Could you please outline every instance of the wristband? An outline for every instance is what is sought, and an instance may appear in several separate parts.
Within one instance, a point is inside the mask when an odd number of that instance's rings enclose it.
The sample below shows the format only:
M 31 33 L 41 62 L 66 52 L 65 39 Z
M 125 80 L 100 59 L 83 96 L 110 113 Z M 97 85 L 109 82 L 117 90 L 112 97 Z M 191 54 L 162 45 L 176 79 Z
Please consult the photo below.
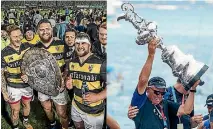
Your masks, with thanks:
M 190 90 L 190 92 L 194 92 L 195 94 L 196 90 Z

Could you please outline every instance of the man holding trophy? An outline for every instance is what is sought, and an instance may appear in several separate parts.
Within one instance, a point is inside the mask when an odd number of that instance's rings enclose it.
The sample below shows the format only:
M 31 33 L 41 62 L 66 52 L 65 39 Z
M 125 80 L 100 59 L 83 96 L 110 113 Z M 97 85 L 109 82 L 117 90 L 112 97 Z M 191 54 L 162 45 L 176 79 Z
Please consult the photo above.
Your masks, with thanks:
M 164 46 L 161 38 L 157 34 L 157 25 L 153 22 L 148 22 L 143 18 L 137 15 L 134 11 L 134 7 L 128 3 L 124 3 L 121 7 L 123 11 L 126 11 L 125 15 L 118 17 L 117 21 L 124 19 L 132 23 L 134 27 L 138 30 L 138 35 L 135 42 L 139 45 L 144 45 L 148 43 L 148 47 L 149 53 L 145 65 L 144 65 L 139 77 L 139 81 L 136 89 L 133 95 L 132 101 L 129 110 L 128 116 L 131 118 L 135 117 L 134 120 L 137 129 L 150 129 L 154 128 L 156 129 L 169 128 L 173 129 L 176 128 L 181 129 L 183 128 L 183 124 L 180 124 L 181 116 L 186 114 L 190 114 L 193 108 L 194 102 L 194 94 L 196 90 L 197 85 L 203 85 L 204 81 L 200 81 L 200 77 L 205 73 L 209 66 L 197 61 L 190 55 L 186 55 L 181 51 L 175 45 L 169 46 Z M 156 48 L 162 49 L 161 59 L 171 67 L 173 75 L 179 79 L 173 88 L 174 92 L 172 101 L 168 101 L 168 98 L 163 100 L 163 97 L 166 92 L 166 83 L 164 79 L 159 77 L 154 77 L 149 80 L 149 76 L 150 76 Z M 196 115 L 191 123 L 196 122 L 200 123 L 202 119 L 202 115 Z M 183 97 L 176 98 L 178 95 L 174 93 L 180 93 Z M 184 95 L 189 96 L 185 101 Z M 176 118 L 175 122 L 170 118 Z M 154 120 L 156 122 L 149 123 Z M 137 106 L 138 110 L 136 107 L 131 107 L 132 106 Z M 184 129 L 187 127 L 184 125 Z M 149 116 L 148 118 L 145 116 Z M 171 92 L 172 95 L 172 89 Z M 190 121 L 187 122 L 190 123 Z
M 163 95 L 165 94 L 166 84 L 165 80 L 162 78 L 158 77 L 154 77 L 150 79 L 149 80 L 150 73 L 151 75 L 152 65 L 154 60 L 155 50 L 157 46 L 156 40 L 152 40 L 149 44 L 148 47 L 149 53 L 145 64 L 143 67 L 139 77 L 139 81 L 136 89 L 133 95 L 132 101 L 131 104 L 132 106 L 136 106 L 139 108 L 139 112 L 135 118 L 133 119 L 135 123 L 137 129 L 170 129 L 171 124 L 170 126 L 171 121 L 169 120 L 169 116 L 179 116 L 187 114 L 190 114 L 193 109 L 194 101 L 194 92 L 200 81 L 197 81 L 190 89 L 189 97 L 188 98 L 184 106 L 177 103 L 176 103 L 166 100 L 163 99 Z

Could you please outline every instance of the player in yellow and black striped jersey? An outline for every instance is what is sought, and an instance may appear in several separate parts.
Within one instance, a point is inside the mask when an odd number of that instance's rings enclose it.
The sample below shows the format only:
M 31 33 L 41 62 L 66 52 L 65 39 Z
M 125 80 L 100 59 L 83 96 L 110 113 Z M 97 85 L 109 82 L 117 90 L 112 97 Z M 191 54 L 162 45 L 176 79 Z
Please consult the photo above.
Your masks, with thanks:
M 64 72 L 65 62 L 65 55 L 64 46 L 64 42 L 61 40 L 52 40 L 51 44 L 50 45 L 46 47 L 41 41 L 37 43 L 34 47 L 43 48 L 45 49 L 52 54 L 55 58 L 59 67 L 60 67 L 62 73 Z
M 7 80 L 7 84 L 12 87 L 17 88 L 24 88 L 29 86 L 28 84 L 23 82 L 21 78 L 21 72 L 20 67 L 23 55 L 26 51 L 30 49 L 32 45 L 26 42 L 26 43 L 20 45 L 20 47 L 19 51 L 17 51 L 9 45 L 2 50 L 1 53 L 1 61 L 2 59 L 1 66 L 3 68 L 5 68 L 5 76 Z
M 40 38 L 40 40 L 34 47 L 42 48 L 45 49 L 53 55 L 57 61 L 57 63 L 60 68 L 62 73 L 64 72 L 65 62 L 64 58 L 65 58 L 64 46 L 64 42 L 61 40 L 54 40 L 53 35 L 53 29 L 49 20 L 47 19 L 43 19 L 39 21 L 37 28 L 37 32 Z M 65 88 L 62 81 L 59 95 L 55 96 L 51 96 L 38 92 L 38 99 L 40 100 L 46 114 L 50 122 L 51 128 L 58 128 L 56 124 L 56 119 L 55 121 L 54 114 L 52 108 L 52 102 L 49 100 L 52 99 L 56 107 L 58 116 L 59 116 L 62 127 L 62 129 L 68 129 L 68 122 L 67 109 L 66 104 L 67 106 L 66 90 L 64 90 Z M 63 77 L 62 80 L 63 82 Z
M 14 129 L 18 129 L 19 118 L 20 106 L 20 100 L 21 100 L 24 106 L 23 107 L 23 124 L 26 128 L 27 129 L 33 129 L 33 127 L 29 124 L 28 119 L 28 117 L 30 113 L 30 102 L 32 98 L 33 94 L 33 92 L 32 88 L 30 88 L 28 84 L 23 82 L 20 68 L 22 60 L 23 54 L 32 46 L 28 43 L 22 44 L 21 42 L 22 36 L 23 38 L 20 28 L 14 25 L 10 25 L 12 26 L 8 26 L 7 30 L 10 38 L 10 44 L 1 51 L 1 67 L 2 65 L 1 72 L 1 91 L 6 102 L 7 100 L 10 105 L 11 109 L 11 113 L 12 128 Z
M 91 45 L 89 36 L 85 33 L 82 32 L 77 35 L 75 42 L 75 49 L 77 53 L 78 57 L 75 58 L 70 61 L 69 66 L 69 75 L 68 79 L 66 83 L 68 89 L 74 88 L 74 98 L 72 102 L 72 109 L 71 113 L 72 119 L 74 122 L 75 126 L 77 126 L 80 128 L 87 128 L 102 129 L 104 118 L 105 103 L 104 99 L 106 98 L 106 62 L 101 59 L 97 56 L 95 54 L 91 53 Z

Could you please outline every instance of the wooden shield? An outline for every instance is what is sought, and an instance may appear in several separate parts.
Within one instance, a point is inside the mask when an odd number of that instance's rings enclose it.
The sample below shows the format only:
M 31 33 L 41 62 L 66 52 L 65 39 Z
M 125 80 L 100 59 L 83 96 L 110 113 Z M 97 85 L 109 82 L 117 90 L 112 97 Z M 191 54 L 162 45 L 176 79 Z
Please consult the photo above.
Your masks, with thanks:
M 61 72 L 56 60 L 53 55 L 44 49 L 38 48 L 31 48 L 25 53 L 23 57 L 23 61 L 21 66 L 21 70 L 23 74 L 28 76 L 28 84 L 34 89 L 44 94 L 53 96 L 57 96 L 59 93 L 58 87 L 61 87 L 61 81 L 62 79 Z

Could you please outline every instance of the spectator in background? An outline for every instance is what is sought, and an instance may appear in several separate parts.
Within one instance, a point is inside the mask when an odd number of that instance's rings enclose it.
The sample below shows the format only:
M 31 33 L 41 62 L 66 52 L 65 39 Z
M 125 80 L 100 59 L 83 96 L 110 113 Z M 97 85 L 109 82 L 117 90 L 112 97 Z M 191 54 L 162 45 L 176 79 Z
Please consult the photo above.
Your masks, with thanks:
M 26 26 L 24 29 L 24 38 L 20 41 L 23 43 L 27 42 L 34 45 L 38 42 L 40 41 L 40 39 L 38 35 L 34 33 L 33 28 L 30 26 Z
M 68 23 L 64 20 L 66 20 L 66 16 L 64 15 L 62 16 L 61 17 L 61 21 L 58 25 L 57 31 L 58 30 L 57 36 L 59 39 L 63 39 L 65 32 L 68 27 Z
M 77 26 L 80 24 L 83 18 L 84 17 L 82 12 L 80 11 L 78 11 L 76 15 L 76 18 Z
M 58 31 L 56 25 L 56 23 L 54 19 L 49 19 L 49 21 L 50 21 L 53 28 L 53 37 L 57 37 L 57 33 Z
M 213 116 L 210 115 L 213 115 L 213 94 L 212 94 L 208 96 L 206 100 L 206 105 L 204 106 L 207 106 L 208 112 L 209 114 L 205 116 L 204 116 L 202 124 L 201 123 L 198 127 L 198 129 L 213 129 L 213 120 L 211 120 L 211 116 L 212 118 Z
M 36 12 L 36 15 L 34 15 L 33 20 L 34 27 L 36 27 L 38 23 L 42 18 L 43 18 L 40 14 L 38 9 Z
M 69 9 L 67 7 L 65 10 L 65 16 L 68 16 L 69 14 Z
M 93 44 L 93 53 L 94 53 L 103 59 L 106 59 L 107 54 L 106 53 L 107 37 L 107 26 L 104 22 L 104 24 L 101 24 L 99 30 L 99 40 L 95 41 Z
M 81 20 L 80 24 L 75 27 L 76 31 L 81 32 L 85 32 L 86 30 L 86 25 L 87 19 L 85 18 Z
M 8 16 L 5 16 L 3 21 L 5 25 L 9 25 L 9 20 Z
M 87 23 L 87 34 L 90 36 L 91 40 L 92 43 L 98 40 L 98 34 L 97 33 L 98 29 L 98 25 L 97 25 L 95 20 L 92 18 L 91 17 L 91 21 L 88 25 Z
M 19 23 L 21 26 L 24 22 L 24 17 L 23 12 L 21 12 L 19 18 Z
M 3 49 L 10 44 L 10 41 L 7 33 L 6 30 L 7 25 L 2 25 L 1 28 L 1 51 Z
M 100 17 L 96 17 L 95 22 L 97 26 L 98 30 L 102 22 L 102 18 Z

